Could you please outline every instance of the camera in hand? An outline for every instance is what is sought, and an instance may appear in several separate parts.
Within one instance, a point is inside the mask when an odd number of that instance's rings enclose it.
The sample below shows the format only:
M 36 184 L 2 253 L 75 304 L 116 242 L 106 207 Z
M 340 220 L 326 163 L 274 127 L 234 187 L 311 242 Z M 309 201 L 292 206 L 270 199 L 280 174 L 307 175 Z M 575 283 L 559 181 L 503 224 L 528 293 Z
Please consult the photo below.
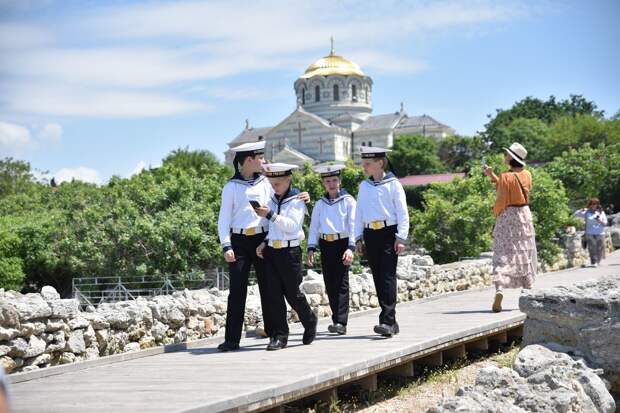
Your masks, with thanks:
M 260 208 L 261 207 L 260 203 L 254 200 L 250 200 L 249 202 L 254 209 Z

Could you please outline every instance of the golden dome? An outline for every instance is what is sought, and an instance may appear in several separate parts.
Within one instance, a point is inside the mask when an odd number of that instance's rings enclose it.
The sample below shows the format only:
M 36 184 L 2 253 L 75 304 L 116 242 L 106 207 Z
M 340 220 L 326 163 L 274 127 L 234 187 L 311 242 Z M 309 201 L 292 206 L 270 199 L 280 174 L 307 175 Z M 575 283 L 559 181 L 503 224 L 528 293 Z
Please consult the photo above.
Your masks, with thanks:
M 304 74 L 300 78 L 306 79 L 318 75 L 322 76 L 335 75 L 349 76 L 348 75 L 366 76 L 362 71 L 358 65 L 341 56 L 335 54 L 333 49 L 330 54 L 318 60 L 307 68 Z

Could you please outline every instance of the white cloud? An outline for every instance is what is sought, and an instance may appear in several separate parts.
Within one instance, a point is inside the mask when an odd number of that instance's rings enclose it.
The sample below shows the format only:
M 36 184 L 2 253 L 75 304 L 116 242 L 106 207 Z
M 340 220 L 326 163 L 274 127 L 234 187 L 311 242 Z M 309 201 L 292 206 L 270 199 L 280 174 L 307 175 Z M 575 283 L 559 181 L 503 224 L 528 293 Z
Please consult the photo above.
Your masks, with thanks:
M 5 122 L 0 122 L 0 152 L 11 154 L 24 149 L 31 144 L 32 140 L 30 131 L 24 127 L 13 123 Z
M 458 1 L 454 0 L 430 2 L 420 1 L 404 2 L 396 0 L 383 2 L 322 0 L 314 2 L 281 2 L 261 0 L 255 2 L 193 1 L 149 2 L 131 5 L 94 7 L 80 13 L 78 20 L 73 15 L 71 24 L 58 23 L 48 28 L 18 23 L 0 24 L 0 52 L 4 53 L 0 72 L 5 78 L 6 87 L 0 86 L 0 98 L 5 108 L 21 113 L 111 117 L 164 116 L 209 109 L 209 105 L 186 95 L 193 82 L 265 71 L 301 72 L 308 64 L 327 53 L 329 36 L 336 36 L 336 50 L 374 72 L 402 74 L 422 71 L 429 65 L 404 46 L 412 42 L 410 37 L 453 29 L 473 30 L 487 23 L 503 22 L 526 15 L 529 9 L 518 2 L 495 3 L 489 0 Z M 211 92 L 210 96 L 228 99 L 253 99 L 261 94 L 255 90 L 241 88 L 228 93 Z
M 135 168 L 134 169 L 128 176 L 129 177 L 140 174 L 146 167 L 147 165 L 145 161 L 139 161 Z
M 95 170 L 84 166 L 80 166 L 75 168 L 63 168 L 57 171 L 53 176 L 58 184 L 62 182 L 69 182 L 74 179 L 89 183 L 101 184 L 101 179 L 98 172 Z
M 39 140 L 54 143 L 59 143 L 62 135 L 63 134 L 63 130 L 62 126 L 56 123 L 48 123 L 39 131 L 38 136 Z
M 210 106 L 205 103 L 179 98 L 172 95 L 144 92 L 125 91 L 82 88 L 67 86 L 53 86 L 30 84 L 0 86 L 0 91 L 3 91 L 8 109 L 13 111 L 64 116 L 108 117 L 126 118 L 135 117 L 164 116 L 190 112 L 210 110 Z

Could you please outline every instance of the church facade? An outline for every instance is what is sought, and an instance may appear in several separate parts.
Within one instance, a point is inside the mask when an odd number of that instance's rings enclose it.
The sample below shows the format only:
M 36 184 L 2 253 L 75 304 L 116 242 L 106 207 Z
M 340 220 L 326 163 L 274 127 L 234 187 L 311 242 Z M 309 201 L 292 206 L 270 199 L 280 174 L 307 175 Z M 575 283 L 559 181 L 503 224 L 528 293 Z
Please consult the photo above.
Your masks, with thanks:
M 245 129 L 228 144 L 229 148 L 248 142 L 262 140 L 266 141 L 265 156 L 269 161 L 290 163 L 300 165 L 309 162 L 313 164 L 331 161 L 343 162 L 350 158 L 359 163 L 359 146 L 368 146 L 391 147 L 399 135 L 414 134 L 429 136 L 440 140 L 455 133 L 454 129 L 426 115 L 416 116 L 408 116 L 401 102 L 400 109 L 390 114 L 372 115 L 372 79 L 363 73 L 359 66 L 341 56 L 335 54 L 332 46 L 331 53 L 309 66 L 303 75 L 296 80 L 294 85 L 297 101 L 296 109 L 278 124 L 271 127 L 253 128 L 247 120 Z M 225 154 L 226 163 L 232 163 L 233 154 L 229 149 Z

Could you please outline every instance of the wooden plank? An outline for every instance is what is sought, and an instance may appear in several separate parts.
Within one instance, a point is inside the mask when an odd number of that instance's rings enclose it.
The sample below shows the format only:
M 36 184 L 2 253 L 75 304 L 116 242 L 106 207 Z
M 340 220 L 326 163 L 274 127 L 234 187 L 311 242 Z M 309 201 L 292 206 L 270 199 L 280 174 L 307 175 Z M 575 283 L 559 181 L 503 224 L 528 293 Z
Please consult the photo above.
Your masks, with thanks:
M 407 362 L 402 364 L 401 364 L 381 372 L 380 375 L 385 376 L 391 376 L 410 377 L 414 377 L 414 362 Z
M 415 360 L 415 365 L 434 367 L 438 367 L 443 365 L 443 356 L 442 351 L 436 351 L 436 352 Z
M 454 347 L 444 350 L 442 355 L 444 362 L 447 361 L 452 361 L 457 360 L 457 359 L 466 357 L 465 345 L 461 344 Z
M 466 351 L 470 352 L 471 351 L 488 351 L 489 349 L 489 345 L 488 340 L 485 336 L 484 338 L 469 342 L 465 344 L 466 350 Z
M 360 386 L 363 389 L 369 391 L 376 391 L 377 389 L 377 374 L 371 374 L 359 380 L 353 382 L 352 384 Z

